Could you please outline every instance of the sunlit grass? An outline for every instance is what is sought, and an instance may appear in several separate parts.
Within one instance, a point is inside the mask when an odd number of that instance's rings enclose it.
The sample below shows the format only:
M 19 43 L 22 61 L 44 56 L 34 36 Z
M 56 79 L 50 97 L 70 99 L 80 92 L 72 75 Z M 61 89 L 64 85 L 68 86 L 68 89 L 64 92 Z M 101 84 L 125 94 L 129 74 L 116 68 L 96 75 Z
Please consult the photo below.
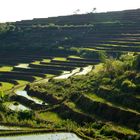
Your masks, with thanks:
M 104 66 L 103 68 L 103 63 L 101 63 L 96 65 L 95 65 L 93 70 L 92 71 L 93 73 L 97 73 L 102 70 L 103 70 Z
M 67 58 L 63 57 L 54 57 L 53 60 L 62 61 L 67 61 Z
M 10 90 L 12 88 L 13 88 L 14 85 L 10 83 L 6 82 L 0 82 L 2 85 L 1 87 L 0 85 L 0 89 L 1 91 Z
M 26 85 L 22 86 L 22 85 L 14 90 L 15 92 L 20 90 L 21 91 L 25 89 Z
M 40 61 L 35 61 L 30 64 L 40 64 Z
M 100 97 L 95 94 L 91 93 L 87 93 L 86 95 L 89 95 L 87 96 L 94 100 L 98 101 L 99 102 L 106 103 L 108 102 L 104 99 Z
M 35 78 L 36 82 L 37 80 L 41 80 L 43 78 L 36 76 L 32 76 Z
M 120 126 L 116 124 L 112 123 L 114 124 L 110 123 L 108 123 L 108 126 L 113 130 L 118 131 L 124 134 L 131 134 L 133 135 L 138 134 L 133 130 L 124 126 Z
M 139 99 L 140 99 L 140 95 L 136 95 L 135 97 Z
M 50 74 L 45 74 L 46 78 L 51 78 L 55 76 L 56 75 Z
M 18 84 L 21 85 L 28 84 L 30 82 L 23 80 L 17 80 Z
M 38 116 L 41 120 L 46 120 L 52 122 L 56 122 L 57 123 L 61 121 L 61 119 L 56 113 L 52 112 L 42 112 L 44 113 L 39 113 Z
M 83 48 L 83 50 L 95 51 L 97 50 L 94 48 Z
M 4 67 L 0 67 L 0 71 L 12 71 L 13 67 L 9 66 L 2 66 Z
M 43 59 L 42 63 L 43 62 L 50 63 L 51 61 L 51 59 Z
M 93 93 L 86 93 L 86 94 L 90 99 L 91 97 L 91 100 L 99 102 L 104 103 L 110 106 L 111 106 L 122 109 L 123 110 L 125 110 L 139 114 L 140 113 L 136 111 L 129 108 L 127 108 L 118 104 L 113 104 L 113 103 L 108 101 L 105 99 L 100 97 Z
M 73 55 L 67 56 L 70 58 L 76 58 L 80 59 L 81 57 Z
M 67 105 L 72 108 L 76 108 L 76 105 L 72 102 L 67 102 Z

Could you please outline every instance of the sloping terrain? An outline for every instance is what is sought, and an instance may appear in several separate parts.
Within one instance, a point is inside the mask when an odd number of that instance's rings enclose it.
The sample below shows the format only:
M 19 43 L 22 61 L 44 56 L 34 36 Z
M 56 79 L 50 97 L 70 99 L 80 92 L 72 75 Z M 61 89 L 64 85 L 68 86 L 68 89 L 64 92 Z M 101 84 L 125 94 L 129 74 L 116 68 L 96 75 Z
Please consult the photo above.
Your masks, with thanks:
M 77 76 L 73 76 L 67 79 L 52 79 L 48 81 L 32 83 L 32 84 L 26 86 L 25 90 L 26 90 L 28 96 L 43 101 L 43 104 L 38 104 L 31 100 L 26 97 L 23 97 L 22 93 L 18 95 L 14 94 L 10 96 L 10 100 L 16 102 L 25 106 L 31 109 L 35 114 L 33 114 L 28 118 L 31 122 L 26 122 L 24 118 L 21 118 L 27 126 L 36 126 L 37 124 L 32 124 L 33 122 L 29 119 L 33 119 L 37 123 L 37 119 L 41 120 L 40 121 L 37 127 L 42 127 L 43 124 L 50 129 L 50 122 L 52 129 L 56 129 L 60 128 L 66 130 L 70 129 L 73 132 L 81 134 L 82 137 L 88 139 L 134 139 L 138 140 L 140 137 L 139 133 L 140 127 L 140 113 L 139 92 L 140 88 L 139 85 L 140 75 L 139 70 L 140 60 L 139 62 L 140 55 L 136 54 L 122 55 L 118 60 L 114 60 L 106 59 L 104 63 L 98 64 L 91 72 L 86 75 Z M 19 121 L 17 125 L 22 125 Z M 14 118 L 17 119 L 15 115 L 14 114 Z M 6 116 L 6 113 L 3 114 Z M 63 121 L 67 121 L 64 123 Z
M 113 57 L 118 57 L 122 54 L 129 52 L 139 52 L 140 28 L 139 23 L 140 21 L 139 16 L 140 10 L 139 9 L 135 10 L 131 10 L 118 12 L 98 13 L 81 15 L 74 15 L 70 16 L 58 17 L 43 19 L 35 19 L 26 21 L 22 21 L 13 23 L 6 23 L 0 25 L 0 43 L 1 47 L 0 56 L 0 69 L 2 77 L 9 81 L 9 86 L 6 90 L 12 87 L 11 82 L 7 77 L 8 76 L 11 80 L 15 79 L 15 74 L 25 71 L 21 73 L 25 77 L 18 75 L 16 80 L 20 80 L 28 82 L 34 81 L 40 77 L 46 77 L 42 74 L 60 75 L 64 69 L 59 69 L 55 67 L 50 67 L 54 64 L 60 66 L 65 64 L 57 62 L 56 61 L 55 57 L 62 57 L 63 60 L 72 61 L 64 67 L 73 66 L 67 70 L 69 70 L 77 66 L 72 62 L 80 60 L 68 60 L 71 55 L 77 56 L 82 58 L 91 59 L 93 63 L 88 63 L 84 59 L 83 66 L 86 64 L 95 64 L 99 62 L 100 56 L 104 53 Z M 11 73 L 9 73 L 10 70 L 14 71 L 11 77 Z M 22 68 L 15 68 L 18 64 Z M 5 85 L 3 78 L 1 84 Z M 41 68 L 46 70 L 39 70 Z M 3 73 L 3 71 L 9 71 L 7 72 Z M 46 63 L 47 62 L 51 62 L 50 64 Z M 37 63 L 40 66 L 36 66 Z M 30 64 L 34 63 L 35 65 Z M 50 65 L 46 66 L 43 65 Z
M 36 19 L 24 21 L 20 21 L 13 23 L 4 23 L 0 24 L 0 100 L 0 123 L 3 125 L 26 126 L 27 129 L 17 131 L 13 130 L 8 131 L 0 130 L 0 136 L 15 134 L 40 133 L 59 131 L 68 131 L 76 133 L 80 137 L 84 139 L 126 139 L 138 140 L 140 131 L 140 96 L 139 94 L 140 88 L 139 84 L 140 80 L 140 58 L 139 54 L 140 50 L 140 9 L 116 12 L 100 13 L 94 13 L 82 15 L 75 15 L 42 19 Z

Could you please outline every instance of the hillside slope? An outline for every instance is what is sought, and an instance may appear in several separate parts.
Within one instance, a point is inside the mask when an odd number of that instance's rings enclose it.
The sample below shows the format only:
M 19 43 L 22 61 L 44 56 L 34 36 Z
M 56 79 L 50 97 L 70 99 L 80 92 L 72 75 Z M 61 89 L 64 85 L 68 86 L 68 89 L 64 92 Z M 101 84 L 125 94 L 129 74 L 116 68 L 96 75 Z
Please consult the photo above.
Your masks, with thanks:
M 75 15 L 42 19 L 36 19 L 11 23 L 4 23 L 0 24 L 0 125 L 16 126 L 20 126 L 20 130 L 10 129 L 12 130 L 0 130 L 0 136 L 35 133 L 42 133 L 59 131 L 60 132 L 73 132 L 83 139 L 91 140 L 94 139 L 101 140 L 105 139 L 116 140 L 140 140 L 140 134 L 140 52 L 140 9 L 131 10 L 115 12 L 99 13 L 92 13 L 81 15 Z
M 111 139 L 134 139 L 136 140 L 140 138 L 139 134 L 140 126 L 140 100 L 139 96 L 140 87 L 139 83 L 140 77 L 139 69 L 140 63 L 140 55 L 134 54 L 130 54 L 121 56 L 118 60 L 114 60 L 106 59 L 104 63 L 96 65 L 92 72 L 84 76 L 74 76 L 64 80 L 56 79 L 52 79 L 47 82 L 40 82 L 28 85 L 25 89 L 29 96 L 37 98 L 49 104 L 48 108 L 41 108 L 36 112 L 36 116 L 41 116 L 50 113 L 50 115 L 44 116 L 46 121 L 50 119 L 53 124 L 54 129 L 56 129 L 57 125 L 61 125 L 62 122 L 57 120 L 59 118 L 53 120 L 53 116 L 51 114 L 55 113 L 63 120 L 70 120 L 73 125 L 70 130 L 77 130 L 84 135 L 90 138 Z M 30 107 L 30 104 L 26 100 L 24 101 L 20 96 L 14 95 L 11 98 L 11 100 L 16 101 L 26 106 Z M 39 106 L 37 106 L 32 110 L 38 110 Z M 65 127 L 71 127 L 66 123 L 64 126 Z M 63 128 L 63 126 L 58 126 L 61 128 Z
M 23 49 L 25 54 L 30 53 L 47 54 L 51 53 L 51 54 L 55 53 L 59 55 L 63 55 L 64 53 L 77 54 L 86 57 L 90 57 L 94 56 L 97 52 L 102 50 L 107 52 L 111 55 L 115 56 L 118 54 L 130 51 L 132 52 L 136 51 L 139 52 L 139 42 L 140 20 L 139 16 L 140 10 L 139 9 L 135 10 L 132 10 L 116 12 L 100 13 L 93 13 L 82 15 L 75 15 L 60 17 L 49 18 L 43 19 L 35 19 L 27 21 L 23 21 L 12 23 L 8 23 L 5 25 L 1 24 L 3 31 L 0 35 L 1 53 L 7 53 L 6 50 L 10 50 L 10 53 L 15 52 L 23 53 Z

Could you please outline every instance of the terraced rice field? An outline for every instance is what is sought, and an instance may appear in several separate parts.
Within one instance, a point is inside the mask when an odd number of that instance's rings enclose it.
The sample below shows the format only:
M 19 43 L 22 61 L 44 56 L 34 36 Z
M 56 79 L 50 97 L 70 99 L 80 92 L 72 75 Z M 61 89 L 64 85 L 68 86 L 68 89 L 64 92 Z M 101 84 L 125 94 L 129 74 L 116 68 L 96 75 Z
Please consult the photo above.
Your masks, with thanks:
M 62 76 L 64 72 L 71 73 L 75 70 L 73 69 L 79 68 L 79 70 L 81 66 L 84 67 L 88 66 L 88 64 L 94 64 L 94 60 L 88 63 L 88 59 L 82 59 L 84 60 L 78 59 L 67 58 L 61 57 L 50 57 L 48 58 L 52 58 L 48 60 L 50 61 L 45 61 L 48 57 L 39 57 L 35 58 L 35 56 L 20 56 L 11 59 L 16 64 L 11 64 L 11 60 L 8 65 L 8 61 L 6 57 L 6 59 L 0 59 L 1 68 L 0 69 L 0 74 L 1 90 L 4 91 L 10 90 L 15 88 L 16 86 L 25 85 L 30 82 L 38 81 L 43 79 L 47 79 L 51 77 L 56 77 L 61 75 Z M 7 62 L 7 64 L 3 64 L 6 60 Z M 26 64 L 24 58 L 26 58 Z
M 140 128 L 140 103 L 139 88 L 137 94 L 130 90 L 131 94 L 126 92 L 113 91 L 116 87 L 103 88 L 105 87 L 97 87 L 101 83 L 97 83 L 96 79 L 96 75 L 103 67 L 103 57 L 113 58 L 116 59 L 121 55 L 127 53 L 131 55 L 140 53 L 140 10 L 138 10 L 115 12 L 90 14 L 80 15 L 76 15 L 60 17 L 44 19 L 36 19 L 11 23 L 15 27 L 15 31 L 10 31 L 0 36 L 1 51 L 0 54 L 0 90 L 1 96 L 8 95 L 8 99 L 5 99 L 4 104 L 9 113 L 5 114 L 10 118 L 4 118 L 1 123 L 5 125 L 15 125 L 23 127 L 27 126 L 28 129 L 16 131 L 13 129 L 6 131 L 5 127 L 0 128 L 0 136 L 11 135 L 53 132 L 57 131 L 62 132 L 71 132 L 77 134 L 80 138 L 89 140 L 94 139 L 110 139 L 139 140 Z M 136 78 L 139 85 L 139 75 L 133 71 L 131 76 L 127 73 L 131 79 L 127 84 L 131 84 L 134 88 L 136 85 L 130 83 Z M 99 79 L 106 81 L 111 77 L 109 73 L 108 78 L 102 79 L 102 77 Z M 3 116 L 0 111 L 0 120 Z M 27 120 L 22 118 L 22 116 L 27 117 Z M 49 26 L 52 22 L 55 26 Z M 16 138 L 22 138 L 22 135 Z M 17 120 L 20 120 L 19 125 Z M 33 139 L 35 136 L 31 136 Z

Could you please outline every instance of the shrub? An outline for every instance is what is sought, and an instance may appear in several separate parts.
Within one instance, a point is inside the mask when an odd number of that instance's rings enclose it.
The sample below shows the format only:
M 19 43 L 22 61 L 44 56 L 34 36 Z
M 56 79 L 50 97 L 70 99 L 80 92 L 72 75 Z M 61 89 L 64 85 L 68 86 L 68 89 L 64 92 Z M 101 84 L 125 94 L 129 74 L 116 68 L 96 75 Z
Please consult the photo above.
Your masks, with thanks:
M 92 124 L 92 128 L 99 129 L 101 129 L 104 125 L 104 124 L 100 122 L 96 122 Z
M 108 127 L 107 126 L 103 126 L 100 132 L 100 134 L 102 134 L 106 136 L 113 136 L 114 135 L 112 130 Z
M 21 120 L 28 120 L 33 118 L 33 112 L 27 111 L 22 111 L 18 113 L 18 119 Z
M 111 79 L 110 78 L 106 78 L 106 77 L 102 79 L 101 83 L 104 84 L 110 84 L 111 83 Z
M 123 81 L 121 85 L 122 90 L 126 92 L 133 91 L 136 89 L 136 85 L 131 81 L 127 79 Z
M 135 82 L 139 84 L 140 82 L 140 73 L 138 73 L 135 78 Z
M 140 55 L 136 55 L 134 59 L 133 64 L 134 69 L 139 70 L 140 70 Z

